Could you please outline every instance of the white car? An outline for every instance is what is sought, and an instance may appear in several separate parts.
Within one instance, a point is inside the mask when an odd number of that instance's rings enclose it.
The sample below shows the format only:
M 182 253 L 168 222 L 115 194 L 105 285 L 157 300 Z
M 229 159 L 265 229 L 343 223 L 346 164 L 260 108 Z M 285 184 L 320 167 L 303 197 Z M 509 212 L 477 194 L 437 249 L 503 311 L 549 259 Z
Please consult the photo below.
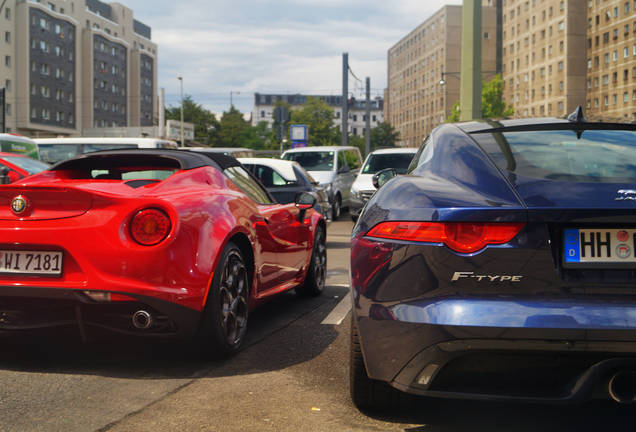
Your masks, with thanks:
M 362 168 L 351 186 L 349 206 L 349 210 L 352 220 L 356 221 L 365 204 L 375 192 L 375 188 L 372 183 L 372 178 L 374 174 L 381 170 L 388 168 L 394 168 L 400 174 L 405 174 L 418 148 L 389 148 L 387 149 L 381 149 L 371 152 L 364 161 Z

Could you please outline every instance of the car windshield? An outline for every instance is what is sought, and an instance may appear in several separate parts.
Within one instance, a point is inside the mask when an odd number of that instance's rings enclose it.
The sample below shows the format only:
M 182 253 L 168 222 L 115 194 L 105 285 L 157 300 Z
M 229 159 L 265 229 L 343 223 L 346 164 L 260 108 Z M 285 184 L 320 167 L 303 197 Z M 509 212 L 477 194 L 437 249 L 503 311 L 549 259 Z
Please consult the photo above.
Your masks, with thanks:
M 334 151 L 313 151 L 311 152 L 294 152 L 285 154 L 284 159 L 298 162 L 302 167 L 309 171 L 332 171 L 334 168 Z
M 636 133 L 632 131 L 618 130 L 585 130 L 578 138 L 576 132 L 571 130 L 482 133 L 473 135 L 486 150 L 500 168 L 525 176 L 551 180 L 614 183 L 634 182 L 636 178 Z
M 383 153 L 381 154 L 371 154 L 367 159 L 362 170 L 362 174 L 374 174 L 379 171 L 388 168 L 395 168 L 400 175 L 406 173 L 408 167 L 415 153 Z
M 3 159 L 8 162 L 15 165 L 31 174 L 34 174 L 48 169 L 51 166 L 43 162 L 26 157 L 14 156 L 4 156 Z

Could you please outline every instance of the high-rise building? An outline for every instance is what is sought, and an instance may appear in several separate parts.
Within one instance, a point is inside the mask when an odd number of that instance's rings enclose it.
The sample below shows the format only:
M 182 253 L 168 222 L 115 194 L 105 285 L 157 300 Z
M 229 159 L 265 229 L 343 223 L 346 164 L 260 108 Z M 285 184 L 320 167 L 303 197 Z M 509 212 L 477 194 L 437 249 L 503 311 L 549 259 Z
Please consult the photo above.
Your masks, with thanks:
M 636 120 L 636 0 L 589 0 L 584 6 L 587 10 L 587 81 L 586 114 L 591 117 L 599 117 L 605 119 Z
M 586 5 L 584 0 L 502 0 L 502 52 L 503 56 L 502 75 L 504 82 L 504 101 L 515 108 L 514 117 L 553 116 L 562 116 L 573 111 L 579 105 L 583 106 L 585 102 L 586 59 L 584 55 L 586 35 Z
M 287 94 L 267 94 L 255 93 L 254 98 L 254 106 L 252 114 L 252 125 L 255 126 L 261 122 L 267 122 L 269 128 L 273 127 L 274 121 L 273 113 L 277 102 L 282 102 L 291 106 L 291 109 L 299 109 L 306 103 L 308 98 L 312 97 L 320 99 L 329 105 L 334 111 L 334 126 L 342 129 L 342 96 Z M 348 134 L 363 137 L 366 123 L 366 100 L 350 98 L 349 102 L 348 123 Z M 372 128 L 384 121 L 383 110 L 383 100 L 380 96 L 370 100 L 370 127 Z
M 432 129 L 445 121 L 451 113 L 452 106 L 459 100 L 459 74 L 461 63 L 461 6 L 448 5 L 443 7 L 388 50 L 388 87 L 385 93 L 385 118 L 400 134 L 400 146 L 419 146 Z M 496 73 L 497 27 L 497 16 L 493 0 L 483 0 L 482 5 L 482 73 L 484 80 L 490 80 Z
M 98 0 L 8 0 L 0 16 L 0 33 L 4 39 L 0 46 L 3 63 L 0 84 L 6 88 L 6 130 L 32 136 L 81 135 L 84 128 L 105 127 L 150 126 L 157 121 L 157 45 L 151 41 L 151 28 L 133 18 L 132 10 L 118 3 L 104 3 Z

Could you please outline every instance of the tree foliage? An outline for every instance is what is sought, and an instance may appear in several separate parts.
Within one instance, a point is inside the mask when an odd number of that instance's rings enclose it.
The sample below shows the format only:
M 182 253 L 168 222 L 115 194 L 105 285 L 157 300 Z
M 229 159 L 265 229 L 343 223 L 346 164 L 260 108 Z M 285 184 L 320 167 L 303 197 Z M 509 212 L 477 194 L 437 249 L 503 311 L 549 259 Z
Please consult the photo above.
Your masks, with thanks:
M 190 95 L 186 95 L 183 101 L 184 122 L 194 123 L 194 140 L 205 145 L 214 145 L 218 142 L 219 136 L 219 129 L 220 125 L 213 113 L 203 107 L 199 104 L 195 103 Z M 174 107 L 168 107 L 165 112 L 166 119 L 181 121 L 181 105 Z
M 303 124 L 308 126 L 309 130 L 309 135 L 308 146 L 318 146 L 337 145 L 340 134 L 337 127 L 333 127 L 334 110 L 324 101 L 314 97 L 309 97 L 304 105 L 299 109 L 291 112 L 291 124 Z
M 504 102 L 502 97 L 503 93 L 503 81 L 500 75 L 498 73 L 491 81 L 482 83 L 482 119 L 491 118 L 508 117 L 514 114 L 514 108 L 508 105 Z M 461 112 L 459 106 L 459 100 L 451 107 L 451 114 L 446 121 L 451 122 L 455 122 L 459 121 Z
M 244 118 L 242 113 L 232 105 L 229 111 L 224 112 L 222 116 L 221 115 L 219 137 L 220 139 L 219 146 L 224 147 L 247 147 L 242 142 L 241 138 L 250 133 L 246 131 L 252 127 Z
M 377 126 L 371 129 L 371 147 L 372 151 L 378 148 L 385 147 L 394 147 L 399 139 L 400 135 L 390 123 L 382 122 L 377 124 Z

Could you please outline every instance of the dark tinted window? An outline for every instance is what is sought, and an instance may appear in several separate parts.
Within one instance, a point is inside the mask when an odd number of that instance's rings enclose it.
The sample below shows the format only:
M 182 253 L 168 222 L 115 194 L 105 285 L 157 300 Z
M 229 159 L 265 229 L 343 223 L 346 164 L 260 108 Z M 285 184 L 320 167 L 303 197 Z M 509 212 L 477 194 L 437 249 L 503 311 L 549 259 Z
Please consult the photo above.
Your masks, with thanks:
M 550 180 L 619 183 L 636 181 L 636 133 L 631 131 L 617 130 L 586 130 L 579 138 L 574 130 L 558 130 L 554 131 L 533 131 L 472 134 L 500 168 L 525 176 Z
M 405 174 L 413 157 L 413 153 L 387 153 L 385 154 L 373 154 L 369 156 L 362 170 L 362 173 L 367 174 L 374 174 L 382 169 L 391 168 L 395 168 L 399 174 Z
M 294 152 L 285 154 L 283 158 L 286 160 L 290 160 L 298 162 L 302 167 L 309 171 L 333 171 L 334 167 L 334 151 L 313 151 L 311 152 Z
M 224 170 L 224 172 L 232 181 L 237 186 L 256 203 L 265 204 L 271 204 L 272 202 L 265 190 L 259 185 L 243 167 L 237 166 L 233 166 Z

